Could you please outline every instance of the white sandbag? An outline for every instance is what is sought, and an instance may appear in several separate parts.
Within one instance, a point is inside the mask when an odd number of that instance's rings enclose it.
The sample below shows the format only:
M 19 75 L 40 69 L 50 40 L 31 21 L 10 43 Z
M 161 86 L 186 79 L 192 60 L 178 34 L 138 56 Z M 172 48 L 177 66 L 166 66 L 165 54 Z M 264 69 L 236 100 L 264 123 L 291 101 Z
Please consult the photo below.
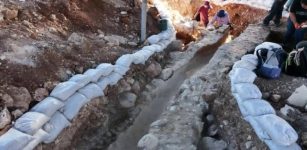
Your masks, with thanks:
M 236 100 L 240 111 L 243 117 L 249 116 L 248 115 L 248 113 L 246 109 L 245 108 L 244 106 L 243 108 L 242 102 L 245 100 L 241 100 L 241 99 L 238 94 L 233 94 L 233 96 L 234 96 Z
M 70 124 L 70 122 L 66 119 L 64 115 L 59 112 L 56 112 L 52 118 L 51 118 L 49 122 L 44 125 L 43 128 L 48 134 L 48 137 L 42 141 L 45 143 L 50 143 L 54 141 L 64 128 L 68 127 Z
M 157 52 L 162 52 L 165 48 L 166 50 L 167 44 L 168 46 L 167 41 L 162 41 L 156 44 L 154 44 L 151 46 L 157 45 L 160 47 L 158 48 L 157 46 Z
M 133 54 L 132 54 L 134 58 L 132 62 L 135 64 L 145 64 L 146 60 L 142 52 L 139 51 L 137 52 Z
M 69 97 L 75 93 L 79 88 L 80 87 L 77 83 L 70 81 L 66 81 L 68 82 L 63 82 L 57 85 L 53 90 L 50 95 L 51 96 L 52 96 L 61 100 L 64 101 Z
M 68 80 L 71 81 L 72 81 L 77 83 L 80 87 L 81 88 L 85 86 L 86 85 L 91 82 L 91 77 L 87 75 L 80 74 L 76 74 L 78 75 L 75 75 Z
M 31 136 L 21 132 L 13 128 L 11 128 L 4 134 L 0 136 L 0 149 L 3 150 L 20 150 L 24 148 L 27 144 L 31 142 L 34 138 Z
M 153 35 L 151 36 L 146 40 L 151 44 L 155 44 L 159 42 L 161 38 L 161 37 L 157 35 Z
M 140 53 L 141 51 L 146 60 L 148 60 L 154 53 L 150 51 L 144 50 L 140 50 Z
M 114 72 L 118 73 L 119 74 L 124 75 L 128 72 L 126 71 L 129 71 L 130 67 L 123 66 L 117 65 L 115 65 Z
M 38 131 L 50 118 L 44 114 L 36 112 L 28 112 L 24 114 L 19 118 L 17 119 L 14 125 L 14 126 L 17 130 L 21 131 L 30 135 L 32 135 Z
M 270 136 L 268 134 L 260 125 L 254 118 L 255 117 L 249 116 L 244 118 L 246 119 L 244 120 L 247 120 L 255 131 L 256 135 L 258 136 L 261 141 L 267 140 L 271 140 Z
M 275 110 L 274 109 L 267 101 L 261 100 L 260 99 L 258 100 L 254 99 L 256 100 L 252 100 L 244 101 L 242 104 L 246 111 L 247 111 L 248 115 L 254 116 L 258 116 L 270 114 L 276 114 Z
M 114 66 L 110 64 L 106 63 L 103 63 L 99 65 L 95 68 L 97 69 L 101 70 L 99 69 L 103 70 L 103 72 L 102 76 L 107 76 L 112 73 L 113 69 L 114 71 Z
M 97 84 L 91 83 L 86 86 L 78 90 L 78 92 L 79 92 L 84 95 L 89 99 L 90 99 L 90 100 L 104 95 L 103 91 L 102 90 Z
M 118 81 L 124 77 L 120 74 L 115 72 L 112 73 L 107 77 L 109 81 L 110 85 L 114 85 L 117 84 Z
M 123 55 L 117 59 L 116 63 L 114 64 L 126 67 L 130 67 L 131 64 L 133 60 L 132 58 L 134 57 L 131 57 L 131 54 L 126 54 L 124 55 Z
M 152 44 L 154 45 L 150 45 L 155 49 L 155 52 L 161 52 L 165 49 L 163 48 L 162 47 L 162 46 L 158 44 Z M 161 43 L 160 41 L 159 43 Z
M 241 68 L 234 68 L 229 74 L 230 78 L 232 83 L 253 83 L 257 76 L 253 71 L 247 69 Z
M 77 92 L 66 101 L 65 102 L 65 106 L 60 110 L 68 120 L 72 120 L 78 113 L 83 106 L 90 101 L 86 96 L 82 94 Z
M 48 97 L 46 98 L 34 106 L 31 110 L 31 111 L 36 112 L 42 113 L 49 117 L 50 117 L 58 110 L 64 106 L 64 103 L 61 101 L 55 98 L 51 97 Z
M 83 74 L 90 77 L 92 83 L 93 82 L 97 82 L 99 78 L 103 76 L 104 72 L 104 70 L 100 69 L 90 69 L 88 70 Z
M 166 40 L 170 38 L 171 36 L 172 35 L 168 32 L 166 31 L 168 30 L 164 31 L 159 34 L 161 38 L 161 40 Z
M 97 84 L 102 90 L 102 91 L 110 84 L 110 80 L 108 78 L 104 77 L 102 78 L 100 78 L 97 83 Z
M 251 70 L 255 70 L 257 67 L 257 65 L 255 65 L 249 62 L 250 61 L 241 60 L 236 62 L 235 63 L 233 66 L 233 68 L 243 68 L 253 71 Z
M 141 49 L 143 50 L 147 50 L 153 52 L 151 53 L 155 53 L 157 51 L 156 47 L 155 47 L 151 45 L 149 46 L 145 46 Z
M 298 138 L 298 136 L 296 132 L 286 121 L 279 117 L 275 115 L 269 114 L 270 115 L 265 115 L 257 117 L 255 117 L 255 119 L 260 126 L 265 130 L 274 142 L 280 145 L 283 145 L 287 146 L 292 144 L 296 142 Z
M 301 147 L 296 143 L 294 143 L 288 146 L 280 145 L 276 143 L 271 140 L 266 140 L 264 141 L 270 149 L 271 150 L 301 150 Z
M 267 49 L 271 50 L 275 48 L 280 49 L 282 49 L 282 46 L 276 43 L 268 42 L 263 42 L 263 43 L 259 45 L 255 48 L 255 52 L 260 49 Z
M 25 146 L 23 150 L 33 150 L 34 148 L 48 137 L 48 133 L 41 129 L 39 129 L 33 136 L 34 139 L 28 144 Z
M 258 65 L 258 57 L 256 55 L 250 54 L 246 54 L 248 55 L 244 55 L 241 59 L 242 60 L 247 61 L 256 66 Z
M 246 100 L 249 99 L 260 99 L 262 98 L 262 94 L 261 92 L 256 85 L 248 83 L 237 83 L 239 84 L 235 84 L 234 87 L 236 91 L 241 98 Z

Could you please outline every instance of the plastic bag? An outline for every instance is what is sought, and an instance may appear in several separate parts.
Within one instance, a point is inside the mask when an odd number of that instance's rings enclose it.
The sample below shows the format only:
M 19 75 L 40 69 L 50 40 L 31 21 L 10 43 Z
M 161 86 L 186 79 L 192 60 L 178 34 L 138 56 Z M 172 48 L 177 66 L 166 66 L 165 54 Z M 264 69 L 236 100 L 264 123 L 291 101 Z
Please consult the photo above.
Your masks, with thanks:
M 159 35 L 154 35 L 150 36 L 147 40 L 150 44 L 155 44 L 159 42 L 161 38 Z
M 254 117 L 250 116 L 246 117 L 245 120 L 247 120 L 253 128 L 254 129 L 256 134 L 259 138 L 259 139 L 263 141 L 266 140 L 271 140 L 270 136 L 268 134 L 260 125 L 255 119 Z
M 44 114 L 36 112 L 28 112 L 24 114 L 18 119 L 17 119 L 14 125 L 14 127 L 20 131 L 21 131 L 30 135 L 32 135 L 38 131 L 50 118 Z
M 114 72 L 112 73 L 107 77 L 106 77 L 109 81 L 110 85 L 114 85 L 117 84 L 118 81 L 124 77 L 120 74 L 115 72 Z
M 62 101 L 61 101 L 55 98 L 51 97 L 47 97 L 32 108 L 31 111 L 42 113 L 49 117 L 50 117 L 58 110 L 65 105 L 64 104 Z
M 267 144 L 270 149 L 271 150 L 301 150 L 301 147 L 296 143 L 294 143 L 288 146 L 285 146 L 277 144 L 271 140 L 265 140 L 264 142 Z
M 63 82 L 57 85 L 53 90 L 50 95 L 51 96 L 52 96 L 61 100 L 64 101 L 69 97 L 75 93 L 79 88 L 80 87 L 77 83 L 70 81 L 66 81 L 68 82 Z
M 233 68 L 242 68 L 246 69 L 251 70 L 251 71 L 256 69 L 257 67 L 257 65 L 255 65 L 249 62 L 250 61 L 241 60 L 236 62 L 235 63 L 233 66 Z
M 280 45 L 276 43 L 268 42 L 263 42 L 263 43 L 259 45 L 255 48 L 255 52 L 260 49 L 269 49 L 270 50 L 275 48 L 278 49 L 282 49 L 281 45 Z
M 34 139 L 28 144 L 27 143 L 27 147 L 26 145 L 23 150 L 32 150 L 39 144 L 48 137 L 48 133 L 41 129 L 37 131 L 33 136 Z
M 117 74 L 125 75 L 127 71 L 129 71 L 130 68 L 125 66 L 115 65 L 114 72 L 119 73 Z
M 64 128 L 68 127 L 70 124 L 70 122 L 66 119 L 64 115 L 59 112 L 56 112 L 52 118 L 51 118 L 49 122 L 44 125 L 43 128 L 48 134 L 48 137 L 42 142 L 46 143 L 50 143 L 54 141 Z
M 239 84 L 235 84 L 234 87 L 236 91 L 241 98 L 245 100 L 250 99 L 260 99 L 262 98 L 262 94 L 261 92 L 256 85 L 248 83 L 241 83 Z
M 76 74 L 78 75 L 75 75 L 68 80 L 71 81 L 76 82 L 79 86 L 81 88 L 85 86 L 86 85 L 91 82 L 91 77 L 86 75 L 80 74 Z
M 125 54 L 127 55 L 122 55 L 122 56 L 118 58 L 115 64 L 118 65 L 122 66 L 127 67 L 129 68 L 133 60 L 133 57 L 131 57 L 131 54 Z
M 79 93 L 75 93 L 74 95 L 69 98 L 68 99 L 65 103 L 65 105 L 60 111 L 65 115 L 67 119 L 72 120 L 78 113 L 83 106 L 90 101 L 85 95 Z
M 244 55 L 241 59 L 241 60 L 249 62 L 254 65 L 257 66 L 258 64 L 258 57 L 256 55 L 250 54 L 246 54 L 248 55 Z
M 106 63 L 103 63 L 99 65 L 96 67 L 96 69 L 103 70 L 102 76 L 107 76 L 112 73 L 113 69 L 114 71 L 114 66 L 110 64 Z
M 265 115 L 257 117 L 255 117 L 255 119 L 258 123 L 268 134 L 274 142 L 280 145 L 284 145 L 287 146 L 292 144 L 295 143 L 298 138 L 298 136 L 296 132 L 286 121 L 275 115 L 271 114 L 267 115 Z
M 78 90 L 78 92 L 84 95 L 89 99 L 91 100 L 91 99 L 101 96 L 105 95 L 104 94 L 102 90 L 97 84 L 91 83 L 86 86 Z
M 247 69 L 241 68 L 234 68 L 229 74 L 230 78 L 232 83 L 253 83 L 256 78 L 257 77 L 255 73 Z
M 247 111 L 248 115 L 255 116 L 259 116 L 269 114 L 276 114 L 275 110 L 274 109 L 267 101 L 261 100 L 260 99 L 258 100 L 254 99 L 256 100 L 252 100 L 244 101 L 242 104 L 246 111 Z
M 21 132 L 13 128 L 10 128 L 6 133 L 1 136 L 0 137 L 0 149 L 3 150 L 20 150 L 24 148 L 27 144 L 31 142 L 34 138 L 31 136 Z
M 99 78 L 103 76 L 104 72 L 104 70 L 100 69 L 90 69 L 88 70 L 83 74 L 90 77 L 89 78 L 91 79 L 91 82 L 97 82 Z

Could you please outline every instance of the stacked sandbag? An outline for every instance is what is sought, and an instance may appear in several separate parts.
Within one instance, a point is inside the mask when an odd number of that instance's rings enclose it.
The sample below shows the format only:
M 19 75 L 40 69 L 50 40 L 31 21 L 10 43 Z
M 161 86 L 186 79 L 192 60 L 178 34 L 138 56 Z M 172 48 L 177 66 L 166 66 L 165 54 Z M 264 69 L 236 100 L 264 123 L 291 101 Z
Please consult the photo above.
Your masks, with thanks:
M 296 142 L 298 138 L 296 131 L 284 120 L 276 115 L 274 108 L 266 101 L 262 99 L 262 94 L 258 87 L 253 84 L 254 81 L 257 76 L 253 71 L 257 68 L 257 56 L 250 54 L 242 57 L 242 59 L 234 64 L 233 68 L 229 75 L 231 82 L 231 89 L 233 95 L 237 101 L 240 110 L 245 120 L 249 122 L 255 131 L 258 137 L 268 145 L 270 149 L 275 150 L 299 150 L 301 149 Z M 261 44 L 261 46 L 256 47 L 256 49 L 265 48 L 270 48 L 265 44 Z
M 104 95 L 103 92 L 108 85 L 115 85 L 126 74 L 132 64 L 144 64 L 154 53 L 161 52 L 175 39 L 175 30 L 170 21 L 165 10 L 160 10 L 161 18 L 165 19 L 169 22 L 166 30 L 156 35 L 154 35 L 148 38 L 150 45 L 144 47 L 133 54 L 127 54 L 118 58 L 114 65 L 106 63 L 102 63 L 95 68 L 88 70 L 82 74 L 75 75 L 65 82 L 58 84 L 53 90 L 50 95 L 35 106 L 28 112 L 19 118 L 11 129 L 6 133 L 0 137 L 0 149 L 20 150 L 21 149 L 30 150 L 35 148 L 40 142 L 49 143 L 53 142 L 62 131 L 72 123 L 70 123 L 77 115 L 81 108 L 93 99 Z

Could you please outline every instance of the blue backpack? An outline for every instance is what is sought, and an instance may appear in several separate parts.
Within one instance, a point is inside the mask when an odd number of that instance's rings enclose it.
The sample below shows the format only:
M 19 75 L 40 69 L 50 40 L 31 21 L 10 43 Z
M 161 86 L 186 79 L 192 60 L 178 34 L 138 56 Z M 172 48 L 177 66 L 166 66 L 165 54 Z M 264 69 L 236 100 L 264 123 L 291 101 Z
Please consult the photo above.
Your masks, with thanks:
M 269 79 L 274 79 L 279 78 L 282 70 L 282 67 L 287 57 L 287 53 L 283 50 L 281 46 L 275 46 L 278 44 L 273 43 L 272 45 L 270 42 L 266 42 L 263 44 L 267 44 L 265 46 L 261 46 L 258 48 L 256 48 L 255 53 L 258 58 L 258 64 L 257 69 L 256 71 L 258 75 Z

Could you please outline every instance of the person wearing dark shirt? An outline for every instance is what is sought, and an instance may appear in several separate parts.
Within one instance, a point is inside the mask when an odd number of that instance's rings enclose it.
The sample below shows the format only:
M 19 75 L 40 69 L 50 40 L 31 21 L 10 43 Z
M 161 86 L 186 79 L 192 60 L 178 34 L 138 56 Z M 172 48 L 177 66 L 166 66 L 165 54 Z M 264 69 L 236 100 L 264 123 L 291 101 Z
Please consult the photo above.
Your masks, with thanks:
M 291 38 L 293 35 L 294 33 L 295 39 L 295 44 L 296 44 L 303 40 L 307 23 L 307 0 L 294 0 L 293 3 L 290 8 L 290 12 L 287 24 L 287 29 L 284 41 L 284 45 L 285 44 L 292 39 Z
M 283 7 L 287 0 L 275 0 L 273 3 L 272 7 L 271 5 L 271 10 L 270 10 L 268 15 L 267 15 L 263 21 L 263 25 L 268 26 L 271 20 L 274 18 L 274 20 L 273 20 L 276 26 L 279 26 L 280 24 L 280 20 L 282 16 L 283 8 Z

